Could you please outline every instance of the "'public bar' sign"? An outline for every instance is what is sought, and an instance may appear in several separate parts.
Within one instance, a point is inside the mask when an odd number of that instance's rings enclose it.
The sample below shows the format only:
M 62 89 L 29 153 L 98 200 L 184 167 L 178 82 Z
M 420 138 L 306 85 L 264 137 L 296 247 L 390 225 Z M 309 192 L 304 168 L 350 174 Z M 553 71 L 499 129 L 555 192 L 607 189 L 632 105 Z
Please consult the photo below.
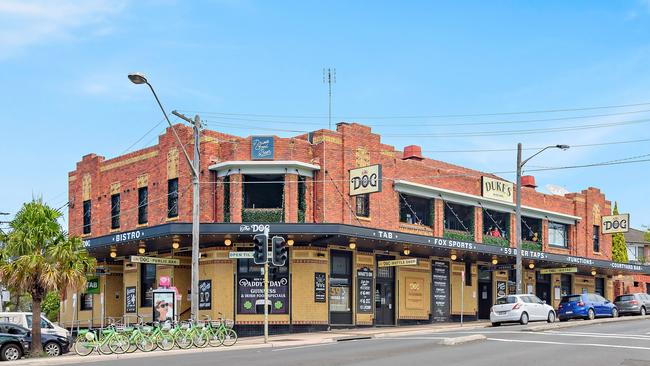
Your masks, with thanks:
M 180 259 L 164 258 L 151 257 L 139 256 L 131 256 L 129 260 L 133 263 L 153 264 L 160 265 L 180 265 Z

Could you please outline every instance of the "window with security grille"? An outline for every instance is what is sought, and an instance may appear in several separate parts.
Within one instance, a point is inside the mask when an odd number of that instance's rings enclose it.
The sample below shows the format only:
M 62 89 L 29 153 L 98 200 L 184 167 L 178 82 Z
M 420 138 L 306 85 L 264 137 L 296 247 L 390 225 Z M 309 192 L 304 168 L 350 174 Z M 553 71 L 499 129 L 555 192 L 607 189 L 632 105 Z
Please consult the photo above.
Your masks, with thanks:
M 91 232 L 91 200 L 87 200 L 83 202 L 83 234 L 90 234 Z
M 138 189 L 138 224 L 146 224 L 148 221 L 148 187 L 142 187 Z
M 178 216 L 178 178 L 168 180 L 168 203 L 167 207 L 168 213 L 168 218 L 173 218 Z
M 600 230 L 599 226 L 595 225 L 593 227 L 593 251 L 596 252 L 600 252 Z
M 120 194 L 115 194 L 111 195 L 111 229 L 116 229 L 120 227 Z
M 483 208 L 483 236 L 496 237 L 507 239 L 509 238 L 510 220 L 510 214 L 505 212 L 501 212 L 487 209 Z
M 369 198 L 369 194 L 360 194 L 362 195 L 357 195 L 355 199 L 356 201 L 356 210 L 355 212 L 357 216 L 365 217 L 369 217 L 369 205 L 370 201 Z
M 473 232 L 473 225 L 474 207 L 455 203 L 445 202 L 444 215 L 444 229 L 448 230 L 469 232 Z

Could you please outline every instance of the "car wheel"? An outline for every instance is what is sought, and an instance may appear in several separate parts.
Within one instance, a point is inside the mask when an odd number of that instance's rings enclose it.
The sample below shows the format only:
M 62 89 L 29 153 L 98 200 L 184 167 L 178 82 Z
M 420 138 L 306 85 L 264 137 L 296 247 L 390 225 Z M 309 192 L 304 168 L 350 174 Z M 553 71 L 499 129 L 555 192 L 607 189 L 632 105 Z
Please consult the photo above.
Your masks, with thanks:
M 527 313 L 525 312 L 521 314 L 520 323 L 522 325 L 524 325 L 528 324 L 529 318 Z
M 45 344 L 43 348 L 46 354 L 53 357 L 61 355 L 61 346 L 55 342 L 50 342 Z
M 593 309 L 589 309 L 588 312 L 587 320 L 591 320 L 595 319 L 595 313 Z
M 554 323 L 556 318 L 555 313 L 553 311 L 549 311 L 548 317 L 547 318 L 547 322 L 550 323 Z
M 493 322 L 492 325 L 492 327 L 497 327 L 501 325 L 501 323 L 497 322 Z
M 617 308 L 613 308 L 611 313 L 613 318 L 617 318 L 619 314 Z
M 640 310 L 640 314 L 641 316 L 645 316 L 646 314 L 646 308 L 642 306 Z
M 0 359 L 3 361 L 12 361 L 20 359 L 22 356 L 22 351 L 20 347 L 14 344 L 8 344 L 4 346 L 3 346 L 1 350 L 0 351 Z

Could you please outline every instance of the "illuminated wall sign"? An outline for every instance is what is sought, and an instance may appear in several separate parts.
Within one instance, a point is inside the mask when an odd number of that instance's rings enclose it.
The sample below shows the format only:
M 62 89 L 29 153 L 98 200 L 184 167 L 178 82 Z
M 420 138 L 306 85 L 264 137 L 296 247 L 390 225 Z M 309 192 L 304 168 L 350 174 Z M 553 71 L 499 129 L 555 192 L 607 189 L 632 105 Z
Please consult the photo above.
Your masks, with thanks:
M 482 196 L 488 198 L 501 201 L 508 202 L 512 203 L 514 196 L 514 184 L 510 182 L 494 179 L 489 177 L 483 176 L 482 179 Z
M 382 175 L 381 164 L 373 165 L 349 170 L 350 178 L 349 195 L 353 196 L 362 194 L 380 192 L 381 190 L 381 185 Z
M 601 224 L 603 234 L 622 233 L 629 231 L 629 214 L 620 214 L 618 215 L 602 216 L 602 226 Z

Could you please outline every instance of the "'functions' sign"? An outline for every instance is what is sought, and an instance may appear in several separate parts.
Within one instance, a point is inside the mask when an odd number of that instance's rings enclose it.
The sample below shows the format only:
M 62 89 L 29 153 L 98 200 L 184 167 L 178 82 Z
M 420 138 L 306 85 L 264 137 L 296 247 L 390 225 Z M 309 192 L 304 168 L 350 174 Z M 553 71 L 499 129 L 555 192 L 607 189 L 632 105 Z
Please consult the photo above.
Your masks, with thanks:
M 274 141 L 273 136 L 253 136 L 251 139 L 251 160 L 274 160 Z
M 629 214 L 618 214 L 620 215 L 602 216 L 602 234 L 623 233 L 629 231 Z
M 362 194 L 380 192 L 381 189 L 382 172 L 380 164 L 353 169 L 349 171 L 350 176 L 349 195 L 353 196 Z
M 513 202 L 513 191 L 514 187 L 513 183 L 505 181 L 494 179 L 489 177 L 483 176 L 482 179 L 482 196 L 488 198 L 506 202 Z

